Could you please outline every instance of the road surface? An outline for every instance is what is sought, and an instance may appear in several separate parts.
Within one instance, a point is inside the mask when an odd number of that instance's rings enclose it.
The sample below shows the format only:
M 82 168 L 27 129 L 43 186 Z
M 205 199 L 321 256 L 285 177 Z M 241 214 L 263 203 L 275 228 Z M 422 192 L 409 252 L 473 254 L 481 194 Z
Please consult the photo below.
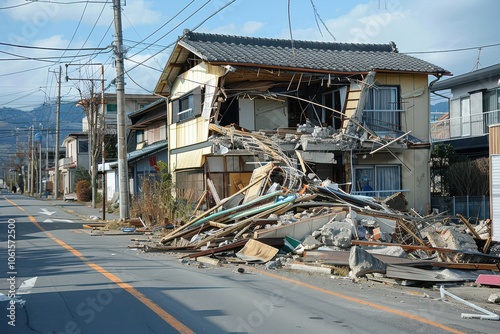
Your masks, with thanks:
M 0 333 L 241 333 L 497 333 L 500 328 L 499 322 L 461 319 L 460 314 L 469 310 L 426 297 L 423 293 L 411 293 L 377 284 L 356 284 L 348 280 L 279 271 L 265 271 L 263 266 L 247 267 L 241 274 L 233 264 L 220 267 L 201 265 L 195 262 L 182 263 L 175 254 L 146 253 L 128 246 L 133 244 L 130 236 L 93 236 L 81 229 L 82 221 L 47 202 L 25 196 L 2 193 L 0 200 L 0 310 Z

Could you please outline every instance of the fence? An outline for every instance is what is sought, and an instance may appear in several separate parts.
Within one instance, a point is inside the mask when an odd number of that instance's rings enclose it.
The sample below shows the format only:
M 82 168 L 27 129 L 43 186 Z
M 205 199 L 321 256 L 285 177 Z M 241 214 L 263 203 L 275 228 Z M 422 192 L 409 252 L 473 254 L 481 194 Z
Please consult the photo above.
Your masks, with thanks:
M 440 212 L 446 211 L 450 215 L 460 214 L 467 218 L 482 220 L 490 218 L 490 197 L 485 195 L 481 196 L 464 196 L 442 197 L 431 197 L 431 208 L 436 209 Z

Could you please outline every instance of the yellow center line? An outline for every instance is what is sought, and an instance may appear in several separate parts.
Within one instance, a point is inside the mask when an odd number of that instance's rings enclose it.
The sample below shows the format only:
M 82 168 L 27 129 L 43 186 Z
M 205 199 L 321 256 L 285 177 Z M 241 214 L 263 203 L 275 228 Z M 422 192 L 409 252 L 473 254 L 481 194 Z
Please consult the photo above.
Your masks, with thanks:
M 378 304 L 354 297 L 335 292 L 322 288 L 302 282 L 292 279 L 268 272 L 253 268 L 248 268 L 252 271 L 275 278 L 296 284 L 309 289 L 324 293 L 356 303 L 364 305 L 380 310 L 417 321 L 452 333 L 459 334 L 467 334 L 437 322 L 428 319 L 395 309 Z
M 33 216 L 29 215 L 28 216 L 30 220 L 38 229 L 46 234 L 49 238 L 80 259 L 92 269 L 98 272 L 117 285 L 126 291 L 150 309 L 166 322 L 180 333 L 187 334 L 194 334 L 194 332 L 170 314 L 164 310 L 158 305 L 135 288 L 129 284 L 123 281 L 115 275 L 109 272 L 100 266 L 90 261 L 81 253 L 61 240 L 52 235 L 51 233 L 46 231 L 36 220 Z M 25 210 L 5 196 L 3 197 L 11 204 L 15 206 L 22 211 Z

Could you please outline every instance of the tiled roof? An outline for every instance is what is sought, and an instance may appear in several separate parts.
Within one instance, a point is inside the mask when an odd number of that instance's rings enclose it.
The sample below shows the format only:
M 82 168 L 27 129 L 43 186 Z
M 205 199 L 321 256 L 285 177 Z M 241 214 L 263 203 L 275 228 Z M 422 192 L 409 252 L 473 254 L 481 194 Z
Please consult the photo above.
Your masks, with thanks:
M 382 44 L 368 44 L 304 41 L 293 41 L 293 49 L 291 40 L 247 37 L 202 33 L 186 31 L 178 44 L 189 50 L 205 61 L 216 63 L 251 65 L 257 65 L 273 67 L 308 69 L 323 71 L 345 73 L 352 73 L 367 72 L 371 70 L 381 70 L 403 72 L 451 74 L 442 68 L 420 59 L 407 55 L 399 53 L 394 43 Z

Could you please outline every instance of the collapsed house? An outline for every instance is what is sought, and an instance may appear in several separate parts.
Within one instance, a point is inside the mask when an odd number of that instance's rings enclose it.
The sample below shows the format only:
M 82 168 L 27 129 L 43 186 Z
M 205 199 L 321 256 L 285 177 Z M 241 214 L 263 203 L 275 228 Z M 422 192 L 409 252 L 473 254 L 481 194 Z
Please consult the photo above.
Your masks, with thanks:
M 427 216 L 430 196 L 429 165 L 429 75 L 438 79 L 450 72 L 430 63 L 398 52 L 395 44 L 363 44 L 296 41 L 198 33 L 186 30 L 175 46 L 155 89 L 156 94 L 168 97 L 168 119 L 169 163 L 180 199 L 192 191 L 199 200 L 195 208 L 199 214 L 163 237 L 160 242 L 169 249 L 203 250 L 194 257 L 237 249 L 241 251 L 250 243 L 254 253 L 264 252 L 269 261 L 286 242 L 292 252 L 297 247 L 311 250 L 322 246 L 339 247 L 345 260 L 345 251 L 367 242 L 398 244 L 404 251 L 419 259 L 437 255 L 440 261 L 484 263 L 484 268 L 496 268 L 496 262 L 477 255 L 475 260 L 458 260 L 450 245 L 441 245 L 435 231 L 442 216 Z M 468 243 L 456 245 L 462 250 Z
M 248 184 L 254 169 L 273 161 L 293 174 L 299 172 L 321 180 L 331 180 L 347 193 L 383 198 L 402 192 L 410 207 L 421 213 L 429 209 L 430 193 L 429 168 L 430 144 L 428 76 L 451 75 L 448 71 L 422 60 L 398 52 L 395 44 L 360 44 L 281 40 L 199 33 L 186 30 L 175 46 L 155 89 L 155 94 L 168 97 L 168 133 L 169 165 L 178 189 L 178 196 L 200 198 L 208 190 L 211 206 L 220 198 L 231 196 Z

